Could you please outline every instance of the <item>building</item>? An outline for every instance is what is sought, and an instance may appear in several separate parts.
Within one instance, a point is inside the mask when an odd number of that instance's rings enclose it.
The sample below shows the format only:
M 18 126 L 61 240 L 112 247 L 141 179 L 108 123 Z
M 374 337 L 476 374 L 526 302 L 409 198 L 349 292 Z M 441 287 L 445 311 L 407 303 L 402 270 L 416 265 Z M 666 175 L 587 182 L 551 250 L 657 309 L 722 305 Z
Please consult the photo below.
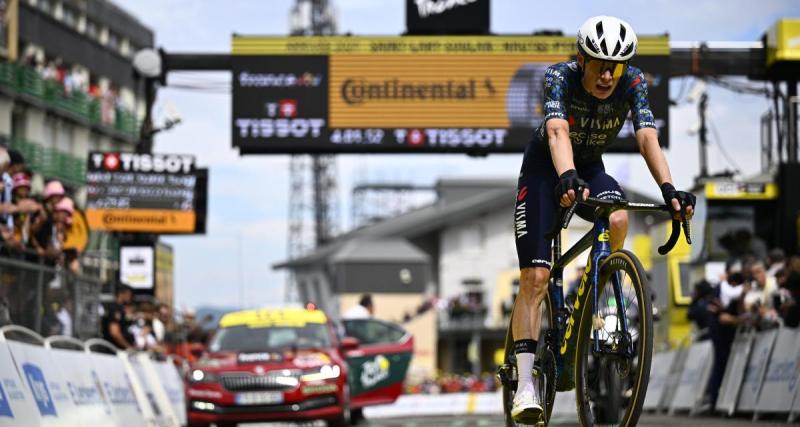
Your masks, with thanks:
M 40 190 L 45 180 L 54 178 L 62 181 L 79 206 L 85 206 L 84 187 L 87 153 L 93 150 L 133 151 L 139 135 L 139 123 L 145 110 L 142 81 L 135 75 L 132 63 L 133 53 L 154 45 L 154 33 L 128 13 L 107 0 L 10 0 L 5 2 L 3 28 L 7 36 L 3 41 L 5 56 L 0 65 L 0 142 L 22 152 L 35 175 L 33 191 Z M 83 272 L 108 280 L 115 278 L 116 244 L 108 233 L 93 233 L 83 260 Z
M 512 217 L 516 184 L 513 179 L 482 179 L 442 179 L 437 184 L 437 200 L 429 205 L 349 232 L 304 256 L 275 266 L 290 269 L 296 277 L 301 300 L 314 301 L 335 317 L 354 304 L 361 292 L 372 292 L 377 318 L 401 322 L 415 337 L 416 348 L 411 372 L 430 375 L 437 369 L 456 373 L 494 371 L 495 352 L 502 349 L 511 305 L 518 285 L 519 272 L 514 240 Z M 652 214 L 631 215 L 627 246 L 637 252 L 647 269 L 650 265 L 650 227 L 656 222 Z M 591 228 L 589 223 L 577 218 L 562 238 L 564 247 L 575 242 Z M 648 201 L 644 195 L 628 190 L 630 200 Z M 565 272 L 565 283 L 569 284 L 577 275 L 575 269 Z M 425 310 L 433 305 L 436 310 Z

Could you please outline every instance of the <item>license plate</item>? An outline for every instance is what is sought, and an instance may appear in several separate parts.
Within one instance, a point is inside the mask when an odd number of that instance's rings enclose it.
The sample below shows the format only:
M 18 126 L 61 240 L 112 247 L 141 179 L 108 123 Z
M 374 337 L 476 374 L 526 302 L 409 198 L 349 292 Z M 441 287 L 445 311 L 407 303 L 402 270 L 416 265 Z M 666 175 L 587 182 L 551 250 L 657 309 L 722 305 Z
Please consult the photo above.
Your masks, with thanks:
M 269 404 L 283 403 L 283 392 L 248 392 L 246 393 L 237 393 L 235 399 L 237 404 L 244 405 Z

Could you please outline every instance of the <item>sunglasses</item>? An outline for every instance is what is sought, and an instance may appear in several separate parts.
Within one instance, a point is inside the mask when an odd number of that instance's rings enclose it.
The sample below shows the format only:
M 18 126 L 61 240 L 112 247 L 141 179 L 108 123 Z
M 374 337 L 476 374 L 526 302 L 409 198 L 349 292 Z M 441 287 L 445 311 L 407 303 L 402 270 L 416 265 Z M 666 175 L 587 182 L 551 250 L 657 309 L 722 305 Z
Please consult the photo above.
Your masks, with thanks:
M 595 75 L 600 76 L 607 71 L 610 72 L 614 80 L 618 80 L 626 70 L 628 65 L 627 62 L 618 62 L 598 60 L 590 59 L 586 59 L 585 66 L 586 72 Z

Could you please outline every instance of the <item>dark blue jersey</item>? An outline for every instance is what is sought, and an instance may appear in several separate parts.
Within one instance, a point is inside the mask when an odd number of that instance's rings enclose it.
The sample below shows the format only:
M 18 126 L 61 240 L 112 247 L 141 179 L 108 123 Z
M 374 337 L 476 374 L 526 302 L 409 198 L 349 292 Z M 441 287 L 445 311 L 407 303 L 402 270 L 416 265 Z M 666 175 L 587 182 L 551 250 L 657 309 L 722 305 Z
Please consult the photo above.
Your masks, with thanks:
M 535 132 L 533 140 L 526 149 L 522 167 L 522 174 L 526 176 L 531 167 L 537 167 L 544 158 L 550 161 L 550 153 L 547 140 L 546 124 L 549 119 L 558 118 L 568 120 L 575 166 L 583 165 L 602 160 L 601 156 L 614 141 L 630 112 L 634 130 L 648 127 L 656 128 L 654 117 L 649 105 L 646 82 L 642 71 L 630 65 L 620 79 L 612 94 L 606 100 L 600 100 L 594 97 L 585 90 L 581 82 L 582 73 L 576 60 L 552 65 L 546 69 L 543 87 L 543 101 L 544 121 Z

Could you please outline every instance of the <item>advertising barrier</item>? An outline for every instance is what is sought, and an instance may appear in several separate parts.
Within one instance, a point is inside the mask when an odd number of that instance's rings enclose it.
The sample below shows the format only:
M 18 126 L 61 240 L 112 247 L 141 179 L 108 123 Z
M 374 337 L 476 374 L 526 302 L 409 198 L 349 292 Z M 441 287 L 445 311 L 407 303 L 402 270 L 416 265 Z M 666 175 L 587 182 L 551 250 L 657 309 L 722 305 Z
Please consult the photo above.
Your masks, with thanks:
M 23 382 L 15 365 L 6 342 L 0 337 L 0 426 L 4 427 L 17 426 L 41 426 L 41 417 L 29 388 Z
M 670 414 L 674 414 L 676 411 L 687 410 L 693 412 L 703 397 L 710 373 L 713 360 L 713 350 L 711 341 L 707 340 L 692 344 L 688 351 L 679 382 L 670 406 Z
M 785 413 L 790 412 L 797 389 L 800 372 L 800 331 L 792 328 L 782 328 L 778 330 L 774 346 L 759 394 L 755 412 L 756 417 L 761 413 Z
M 755 336 L 755 332 L 744 332 L 740 330 L 737 334 L 732 345 L 725 372 L 716 404 L 716 411 L 725 413 L 728 415 L 733 415 L 736 409 L 736 405 L 742 385 Z
M 754 412 L 757 404 L 760 392 L 767 369 L 775 339 L 779 331 L 774 329 L 767 331 L 761 332 L 756 335 L 753 345 L 750 358 L 747 365 L 737 404 L 737 412 Z
M 70 394 L 68 383 L 54 363 L 49 350 L 44 347 L 16 341 L 8 341 L 8 346 L 17 369 L 25 386 L 33 397 L 42 426 L 65 426 L 86 425 L 90 424 L 91 420 L 83 418 L 79 407 L 75 405 Z
M 134 427 L 148 425 L 145 418 L 146 413 L 152 420 L 152 414 L 148 405 L 140 405 L 124 365 L 120 358 L 114 355 L 98 353 L 89 353 L 88 357 L 90 362 L 101 381 L 105 396 L 110 403 L 113 417 L 115 421 L 113 425 L 124 427 Z
M 101 378 L 94 368 L 89 357 L 84 351 L 66 350 L 51 347 L 49 351 L 53 366 L 61 373 L 73 402 L 82 420 L 89 420 L 100 425 L 113 425 L 115 420 L 112 414 L 111 405 L 107 400 L 108 396 L 102 386 Z
M 178 371 L 174 365 L 171 359 L 164 361 L 155 361 L 151 363 L 160 379 L 160 383 L 164 390 L 173 410 L 177 417 L 180 425 L 184 425 L 187 423 L 186 414 L 186 407 L 184 387 L 183 381 Z
M 652 358 L 650 377 L 646 397 L 642 407 L 646 410 L 659 410 L 667 387 L 667 382 L 670 375 L 673 364 L 675 361 L 678 350 L 654 354 Z
M 168 426 L 180 427 L 181 424 L 173 406 L 163 386 L 162 386 L 165 379 L 160 377 L 154 366 L 149 354 L 145 353 L 138 353 L 129 358 L 132 367 L 140 380 L 148 400 L 153 408 L 155 413 L 161 424 L 159 425 Z

